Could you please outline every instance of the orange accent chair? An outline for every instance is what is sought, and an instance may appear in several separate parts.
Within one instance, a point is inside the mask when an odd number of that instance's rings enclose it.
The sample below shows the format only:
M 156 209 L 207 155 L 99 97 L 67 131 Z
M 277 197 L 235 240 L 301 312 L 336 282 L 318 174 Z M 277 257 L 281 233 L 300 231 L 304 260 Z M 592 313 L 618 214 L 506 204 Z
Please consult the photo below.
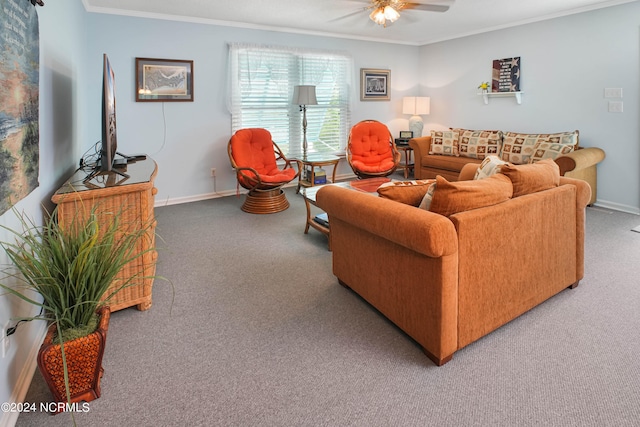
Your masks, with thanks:
M 291 161 L 286 158 L 280 148 L 272 140 L 272 136 L 268 130 L 260 128 L 239 129 L 231 138 L 228 144 L 228 154 L 232 166 L 236 171 L 238 184 L 249 191 L 241 209 L 246 212 L 260 214 L 276 213 L 285 210 L 290 206 L 282 189 L 283 186 L 298 177 L 300 168 L 294 169 Z M 285 162 L 284 168 L 280 170 L 275 162 L 281 160 Z
M 392 136 L 387 126 L 380 122 L 375 120 L 364 120 L 353 126 L 350 132 L 347 148 L 347 160 L 350 166 L 358 178 L 384 177 L 393 173 L 399 164 L 401 155 L 397 149 Z

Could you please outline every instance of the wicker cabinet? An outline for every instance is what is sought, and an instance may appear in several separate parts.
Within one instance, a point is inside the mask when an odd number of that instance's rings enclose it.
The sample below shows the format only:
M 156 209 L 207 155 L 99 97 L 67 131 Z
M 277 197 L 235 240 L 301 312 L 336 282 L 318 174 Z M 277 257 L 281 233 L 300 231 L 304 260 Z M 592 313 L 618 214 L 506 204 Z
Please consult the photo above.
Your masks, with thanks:
M 83 218 L 95 207 L 100 212 L 120 213 L 121 217 L 119 225 L 125 233 L 128 227 L 141 227 L 150 224 L 149 231 L 145 237 L 139 240 L 136 250 L 143 255 L 128 263 L 119 273 L 117 280 L 107 292 L 109 294 L 121 286 L 122 278 L 133 277 L 132 284 L 118 291 L 112 298 L 109 304 L 112 312 L 135 305 L 140 310 L 146 310 L 151 307 L 153 278 L 157 255 L 155 248 L 154 196 L 158 192 L 153 183 L 157 172 L 157 165 L 152 159 L 148 159 L 129 164 L 122 171 L 128 176 L 124 177 L 113 172 L 100 174 L 85 182 L 86 172 L 78 171 L 53 195 L 52 201 L 58 205 L 58 219 L 61 225 L 70 224 L 76 217 Z

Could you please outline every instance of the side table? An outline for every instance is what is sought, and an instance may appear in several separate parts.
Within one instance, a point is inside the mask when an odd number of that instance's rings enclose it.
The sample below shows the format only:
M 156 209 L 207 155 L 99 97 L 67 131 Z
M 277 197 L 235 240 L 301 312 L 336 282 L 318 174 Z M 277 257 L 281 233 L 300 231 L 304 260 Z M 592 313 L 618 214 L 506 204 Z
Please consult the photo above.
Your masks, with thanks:
M 314 183 L 315 179 L 315 167 L 332 166 L 333 169 L 330 181 L 327 177 L 327 183 L 331 183 L 335 182 L 336 171 L 340 158 L 336 156 L 324 154 L 313 154 L 300 158 L 296 158 L 296 159 L 302 170 L 298 178 L 298 184 L 296 193 L 300 193 L 300 187 L 312 187 L 317 184 Z
M 398 166 L 398 168 L 403 170 L 404 178 L 407 179 L 409 174 L 414 168 L 414 163 L 412 157 L 413 153 L 413 149 L 408 145 L 396 145 L 399 152 L 404 153 L 404 160 L 405 161 L 401 160 Z

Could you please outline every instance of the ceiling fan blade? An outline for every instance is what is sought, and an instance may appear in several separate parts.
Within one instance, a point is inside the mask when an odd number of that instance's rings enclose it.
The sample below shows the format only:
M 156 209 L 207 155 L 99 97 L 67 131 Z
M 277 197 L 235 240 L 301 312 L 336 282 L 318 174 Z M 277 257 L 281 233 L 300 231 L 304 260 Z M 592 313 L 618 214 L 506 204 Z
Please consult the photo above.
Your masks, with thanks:
M 445 12 L 449 10 L 450 6 L 446 5 L 424 4 L 410 2 L 405 5 L 404 9 L 420 10 L 434 12 Z
M 357 10 L 355 11 L 342 16 L 331 19 L 329 22 L 333 22 L 342 20 L 347 19 L 353 16 L 363 14 L 361 13 L 367 9 L 363 8 L 359 10 Z

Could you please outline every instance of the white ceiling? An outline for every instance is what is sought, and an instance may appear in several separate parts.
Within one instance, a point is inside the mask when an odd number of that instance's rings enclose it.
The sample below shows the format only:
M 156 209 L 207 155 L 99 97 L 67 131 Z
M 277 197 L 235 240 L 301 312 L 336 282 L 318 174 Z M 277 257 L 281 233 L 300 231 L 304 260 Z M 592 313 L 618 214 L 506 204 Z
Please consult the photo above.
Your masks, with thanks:
M 86 9 L 90 12 L 106 13 L 249 28 L 273 30 L 294 33 L 311 34 L 417 45 L 426 44 L 586 11 L 613 6 L 638 0 L 426 0 L 413 0 L 414 2 L 452 4 L 447 12 L 439 13 L 416 10 L 402 10 L 400 19 L 384 28 L 373 23 L 368 17 L 369 11 L 365 10 L 369 0 L 82 0 Z

